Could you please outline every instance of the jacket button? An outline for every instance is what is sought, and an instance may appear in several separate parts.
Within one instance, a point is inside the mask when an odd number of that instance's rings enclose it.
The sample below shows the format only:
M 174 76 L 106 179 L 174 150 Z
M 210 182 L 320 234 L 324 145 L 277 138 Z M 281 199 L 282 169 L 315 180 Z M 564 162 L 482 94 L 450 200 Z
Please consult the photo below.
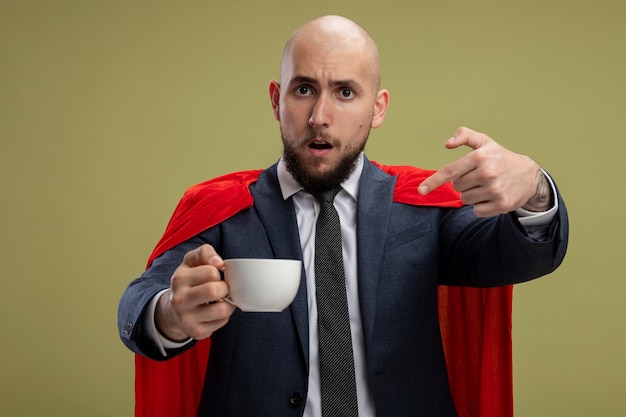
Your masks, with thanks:
M 303 402 L 304 401 L 304 397 L 302 393 L 298 392 L 294 392 L 289 399 L 291 406 L 295 407 L 299 407 Z
M 123 334 L 130 334 L 132 330 L 133 326 L 134 325 L 130 322 L 128 321 L 123 324 L 122 331 Z

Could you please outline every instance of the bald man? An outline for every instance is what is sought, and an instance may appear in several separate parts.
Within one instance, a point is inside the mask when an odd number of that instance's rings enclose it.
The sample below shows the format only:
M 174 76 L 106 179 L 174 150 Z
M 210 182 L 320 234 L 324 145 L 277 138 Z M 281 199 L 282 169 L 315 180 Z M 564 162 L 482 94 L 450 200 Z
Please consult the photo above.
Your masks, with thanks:
M 446 143 L 447 148 L 468 147 L 468 154 L 435 172 L 409 171 L 423 179 L 409 187 L 409 197 L 398 202 L 399 188 L 407 188 L 403 175 L 394 175 L 389 168 L 370 162 L 363 152 L 371 129 L 381 127 L 389 105 L 389 91 L 380 88 L 379 49 L 366 31 L 351 20 L 337 16 L 324 16 L 304 24 L 291 35 L 284 49 L 280 78 L 269 83 L 269 95 L 274 116 L 279 123 L 284 150 L 281 160 L 246 182 L 243 193 L 252 196 L 251 203 L 211 223 L 198 220 L 199 213 L 187 214 L 185 224 L 198 223 L 197 230 L 158 250 L 144 274 L 131 283 L 120 301 L 119 320 L 121 338 L 132 351 L 160 361 L 174 357 L 203 339 L 211 338 L 211 350 L 197 416 L 318 416 L 349 415 L 322 407 L 315 274 L 315 224 L 320 208 L 312 193 L 341 187 L 334 201 L 341 223 L 345 282 L 336 291 L 346 291 L 353 353 L 356 397 L 353 416 L 456 416 L 448 382 L 437 314 L 437 288 L 440 284 L 485 287 L 501 286 L 526 281 L 552 272 L 561 263 L 567 247 L 568 223 L 564 204 L 551 180 L 532 158 L 509 151 L 484 134 L 460 127 Z M 230 292 L 220 273 L 226 258 L 300 258 L 303 262 L 302 282 L 294 303 L 281 313 L 245 313 L 223 300 Z M 221 202 L 220 194 L 211 194 L 206 201 Z

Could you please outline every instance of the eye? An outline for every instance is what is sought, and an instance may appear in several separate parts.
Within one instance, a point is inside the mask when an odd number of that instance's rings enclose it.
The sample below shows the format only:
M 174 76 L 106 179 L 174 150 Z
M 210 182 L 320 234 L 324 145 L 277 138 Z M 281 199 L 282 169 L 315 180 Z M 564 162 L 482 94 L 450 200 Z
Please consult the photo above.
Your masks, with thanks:
M 342 98 L 349 99 L 354 97 L 354 91 L 349 88 L 344 88 L 340 90 L 340 95 Z
M 312 90 L 309 86 L 305 85 L 302 85 L 296 88 L 296 94 L 303 96 L 306 96 L 312 94 Z

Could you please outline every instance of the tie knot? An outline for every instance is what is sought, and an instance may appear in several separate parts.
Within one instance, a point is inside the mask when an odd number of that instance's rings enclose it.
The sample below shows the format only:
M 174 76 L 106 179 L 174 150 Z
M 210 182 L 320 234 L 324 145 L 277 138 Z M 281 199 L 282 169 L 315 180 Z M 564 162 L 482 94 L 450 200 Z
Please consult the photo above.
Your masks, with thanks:
M 309 191 L 312 196 L 321 204 L 326 203 L 332 203 L 337 194 L 341 189 L 340 185 L 332 189 L 324 190 Z

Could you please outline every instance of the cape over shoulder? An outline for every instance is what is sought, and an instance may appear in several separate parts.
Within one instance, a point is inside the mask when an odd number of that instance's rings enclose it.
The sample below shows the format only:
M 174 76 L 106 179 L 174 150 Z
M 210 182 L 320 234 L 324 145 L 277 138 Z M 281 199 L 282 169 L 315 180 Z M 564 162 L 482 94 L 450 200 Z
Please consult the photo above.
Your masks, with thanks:
M 189 188 L 184 194 L 177 206 L 166 228 L 162 238 L 158 243 L 149 259 L 147 267 L 158 256 L 167 250 L 208 228 L 220 223 L 242 210 L 249 207 L 253 204 L 253 199 L 248 187 L 256 181 L 263 170 L 248 170 L 228 174 L 200 183 Z M 372 161 L 373 164 L 390 175 L 397 177 L 394 193 L 394 201 L 406 204 L 442 207 L 460 207 L 462 203 L 457 192 L 453 190 L 449 183 L 435 190 L 426 196 L 420 195 L 417 191 L 417 187 L 434 172 L 410 166 L 397 166 L 383 165 Z
M 253 199 L 248 187 L 256 181 L 263 170 L 249 170 L 228 174 L 200 183 L 189 188 L 182 197 L 172 215 L 163 235 L 153 251 L 148 261 L 148 268 L 154 259 L 167 250 L 190 238 L 204 230 L 222 222 L 242 210 L 249 207 L 253 204 Z

